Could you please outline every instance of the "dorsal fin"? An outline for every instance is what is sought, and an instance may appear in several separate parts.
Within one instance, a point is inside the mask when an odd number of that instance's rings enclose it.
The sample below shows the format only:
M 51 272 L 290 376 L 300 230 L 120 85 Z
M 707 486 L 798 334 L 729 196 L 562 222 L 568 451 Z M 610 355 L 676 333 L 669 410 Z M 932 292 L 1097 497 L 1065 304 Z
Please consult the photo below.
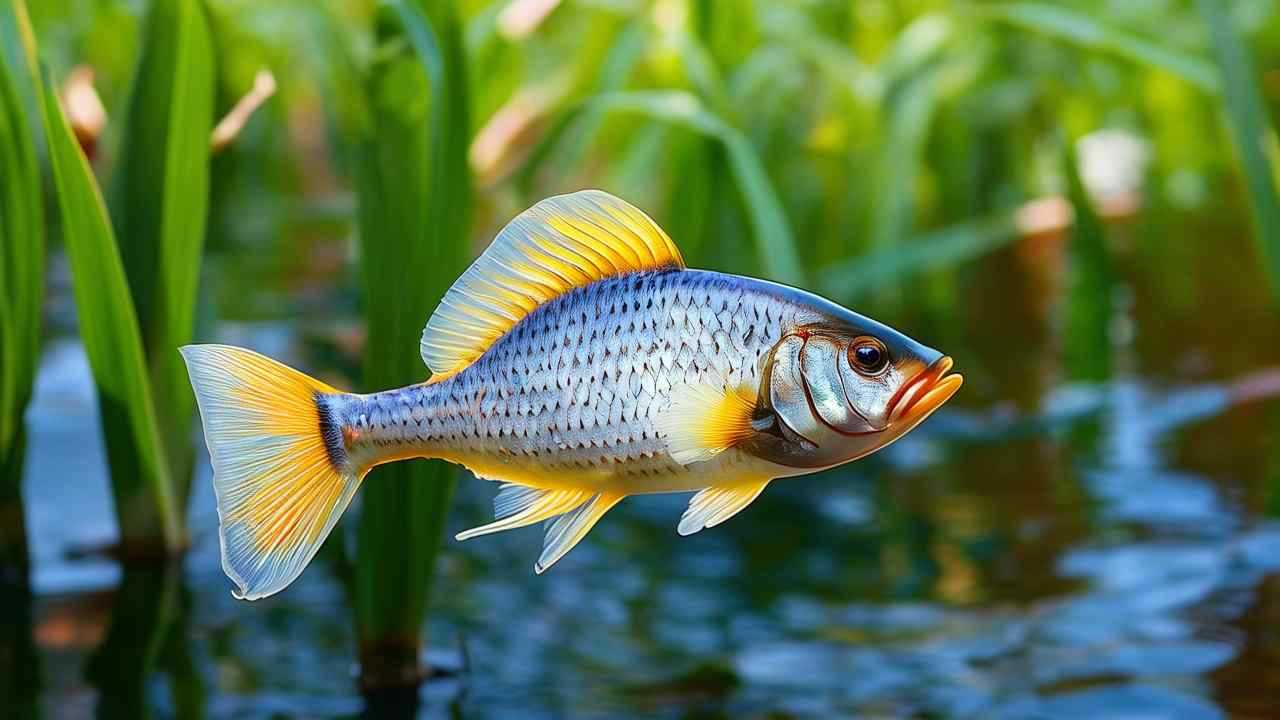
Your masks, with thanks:
M 421 355 L 433 374 L 428 382 L 437 382 L 462 370 L 476 360 L 499 338 L 538 306 L 570 290 L 602 279 L 637 271 L 664 268 L 685 268 L 679 251 L 663 230 L 641 210 L 600 190 L 585 190 L 544 199 L 512 220 L 481 255 L 450 288 L 427 323 L 421 341 Z

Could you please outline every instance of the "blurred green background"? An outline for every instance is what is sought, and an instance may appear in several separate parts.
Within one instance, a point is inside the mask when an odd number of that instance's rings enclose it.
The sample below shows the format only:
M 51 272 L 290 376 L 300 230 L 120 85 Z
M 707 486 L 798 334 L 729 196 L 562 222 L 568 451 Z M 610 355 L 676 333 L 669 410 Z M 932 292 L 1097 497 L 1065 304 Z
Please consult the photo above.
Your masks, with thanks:
M 817 717 L 860 715 L 919 717 L 1264 717 L 1280 711 L 1280 524 L 1280 156 L 1280 4 L 1274 0 L 1008 2 L 681 0 L 0 0 L 0 610 L 0 705 L 30 716 Z M 528 571 L 538 532 L 508 533 L 461 546 L 441 538 L 487 519 L 493 488 L 439 463 L 406 463 L 378 471 L 313 568 L 289 591 L 258 604 L 234 603 L 220 571 L 208 466 L 175 346 L 192 340 L 242 343 L 312 372 L 339 387 L 369 390 L 423 379 L 416 338 L 440 295 L 509 218 L 545 196 L 598 186 L 647 210 L 678 243 L 690 265 L 780 280 L 821 293 L 952 354 L 968 382 L 955 400 L 909 438 L 868 460 L 776 488 L 727 526 L 683 540 L 673 532 L 684 498 L 643 498 L 622 504 L 556 571 L 537 579 Z

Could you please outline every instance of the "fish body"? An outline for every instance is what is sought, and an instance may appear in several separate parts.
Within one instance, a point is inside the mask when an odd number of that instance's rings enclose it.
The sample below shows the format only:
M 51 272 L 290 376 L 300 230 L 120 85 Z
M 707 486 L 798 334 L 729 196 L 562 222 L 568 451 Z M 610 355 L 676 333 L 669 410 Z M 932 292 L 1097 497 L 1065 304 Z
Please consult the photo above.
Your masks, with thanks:
M 338 421 L 362 434 L 352 451 L 358 463 L 375 462 L 385 455 L 445 457 L 493 478 L 524 477 L 535 487 L 560 487 L 568 483 L 596 491 L 617 491 L 629 494 L 699 490 L 698 472 L 673 460 L 656 425 L 660 414 L 669 405 L 673 387 L 717 381 L 754 385 L 768 350 L 777 341 L 782 318 L 802 312 L 802 306 L 783 300 L 783 288 L 715 272 L 657 270 L 610 278 L 573 290 L 537 308 L 468 368 L 440 382 L 361 396 L 336 396 L 328 400 Z M 758 462 L 734 451 L 719 461 L 727 466 Z
M 773 480 L 844 463 L 874 451 L 906 433 L 952 395 L 961 383 L 948 358 L 892 329 L 811 293 L 753 278 L 685 268 L 671 240 L 639 210 L 601 192 L 586 191 L 545 201 L 514 220 L 445 298 L 423 334 L 423 357 L 436 373 L 422 384 L 370 394 L 345 394 L 251 352 L 224 346 L 191 346 L 184 349 L 204 421 L 218 492 L 224 566 L 245 598 L 261 597 L 285 587 L 305 566 L 372 466 L 409 457 L 442 458 L 468 467 L 479 477 L 505 482 L 495 502 L 496 522 L 458 535 L 462 539 L 552 519 L 536 569 L 541 572 L 569 551 L 607 510 L 627 495 L 697 491 L 678 528 L 685 535 L 718 524 L 745 507 Z
M 767 358 L 788 328 L 807 326 L 847 314 L 863 327 L 879 325 L 804 291 L 751 278 L 701 270 L 659 270 L 609 278 L 573 290 L 535 309 L 471 366 L 441 382 L 364 395 L 336 395 L 325 400 L 339 426 L 354 429 L 353 460 L 358 466 L 400 457 L 444 457 L 498 480 L 520 474 L 534 487 L 561 487 L 568 483 L 596 491 L 615 491 L 632 494 L 702 490 L 707 472 L 768 472 L 779 478 L 813 470 L 780 465 L 733 447 L 716 457 L 716 465 L 682 464 L 671 457 L 660 417 L 670 406 L 674 389 L 691 386 L 757 387 Z

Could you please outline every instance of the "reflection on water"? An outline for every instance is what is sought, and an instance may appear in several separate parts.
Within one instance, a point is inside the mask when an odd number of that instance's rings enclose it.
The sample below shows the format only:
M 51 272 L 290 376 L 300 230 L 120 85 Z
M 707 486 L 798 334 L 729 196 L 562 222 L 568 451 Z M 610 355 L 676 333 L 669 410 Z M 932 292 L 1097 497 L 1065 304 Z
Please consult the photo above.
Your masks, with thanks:
M 38 598 L 32 634 L 18 632 L 23 608 L 6 606 L 6 667 L 35 667 L 17 656 L 23 638 L 35 637 L 42 676 L 41 706 L 53 717 L 483 716 L 594 717 L 625 715 L 728 717 L 868 715 L 1025 718 L 1123 716 L 1198 718 L 1270 714 L 1280 693 L 1280 527 L 1264 519 L 1280 482 L 1280 329 L 1247 247 L 1195 257 L 1196 277 L 1162 271 L 1135 241 L 1117 294 L 1116 345 L 1100 347 L 1118 374 L 1107 383 L 1070 383 L 1055 330 L 1054 245 L 1003 251 L 967 269 L 951 309 L 961 323 L 926 308 L 904 307 L 887 319 L 951 351 L 970 380 L 960 398 L 913 435 L 874 458 L 806 480 L 780 482 L 733 522 L 683 540 L 673 532 L 684 497 L 629 499 L 551 573 L 538 578 L 528 571 L 540 537 L 536 528 L 446 546 L 429 634 L 437 676 L 415 696 L 379 699 L 369 707 L 355 693 L 349 610 L 331 564 L 318 562 L 287 593 L 256 604 L 235 602 L 220 569 L 208 477 L 199 477 L 192 520 L 195 546 L 182 569 L 129 570 L 80 549 L 102 545 L 114 535 L 91 390 L 80 349 L 66 340 L 49 347 L 31 416 L 28 497 Z M 302 358 L 293 328 L 267 324 L 223 327 L 222 337 L 314 365 L 319 351 Z M 449 532 L 486 521 L 492 485 L 464 482 Z M 1220 317 L 1247 319 L 1256 334 L 1233 331 Z

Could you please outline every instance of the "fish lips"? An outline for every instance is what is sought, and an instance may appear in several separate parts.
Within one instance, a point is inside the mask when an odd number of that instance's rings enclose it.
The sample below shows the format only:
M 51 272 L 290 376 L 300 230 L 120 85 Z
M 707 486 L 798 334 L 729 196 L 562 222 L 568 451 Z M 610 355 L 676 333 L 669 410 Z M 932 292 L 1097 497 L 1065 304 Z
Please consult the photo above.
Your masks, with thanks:
M 958 373 L 948 374 L 953 365 L 953 360 L 948 356 L 943 356 L 919 373 L 900 388 L 889 401 L 889 428 L 902 428 L 901 432 L 911 429 L 926 418 L 953 396 L 963 384 L 963 376 Z

